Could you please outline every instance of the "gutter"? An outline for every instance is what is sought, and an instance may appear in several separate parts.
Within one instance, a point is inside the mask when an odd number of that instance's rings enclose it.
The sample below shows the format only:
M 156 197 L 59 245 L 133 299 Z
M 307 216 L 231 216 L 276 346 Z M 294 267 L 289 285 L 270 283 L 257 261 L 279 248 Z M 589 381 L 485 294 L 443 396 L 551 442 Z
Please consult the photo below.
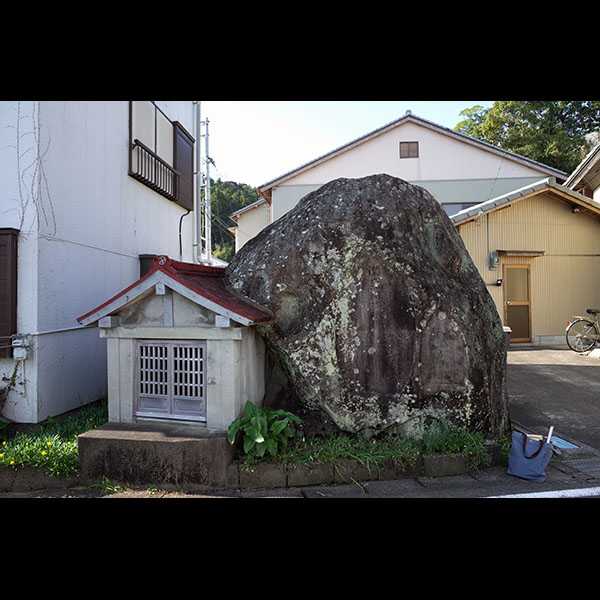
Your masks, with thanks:
M 588 172 L 594 165 L 596 156 L 600 151 L 600 142 L 592 149 L 568 178 L 564 183 L 566 187 L 570 188 L 578 183 L 587 176 Z
M 200 262 L 201 250 L 200 238 L 201 234 L 201 220 L 200 211 L 201 189 L 201 155 L 200 151 L 201 129 L 201 112 L 200 101 L 193 101 L 195 108 L 195 115 L 196 121 L 195 125 L 196 135 L 196 156 L 194 177 L 195 181 L 194 206 L 195 218 L 195 226 L 193 244 L 195 251 L 193 254 L 197 262 Z

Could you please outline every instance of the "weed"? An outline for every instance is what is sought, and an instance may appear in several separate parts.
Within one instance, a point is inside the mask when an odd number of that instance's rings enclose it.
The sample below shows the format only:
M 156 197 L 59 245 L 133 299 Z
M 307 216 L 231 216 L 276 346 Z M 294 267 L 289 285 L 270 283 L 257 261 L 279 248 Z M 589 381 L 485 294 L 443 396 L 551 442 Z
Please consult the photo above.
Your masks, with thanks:
M 491 459 L 485 448 L 485 440 L 482 434 L 471 432 L 462 427 L 456 427 L 443 420 L 439 420 L 432 424 L 422 437 L 422 449 L 424 454 L 442 453 L 447 454 L 461 454 L 467 457 L 471 466 L 476 467 L 486 463 Z
M 101 483 L 97 484 L 91 484 L 90 488 L 91 487 L 98 487 L 102 489 L 103 494 L 115 493 L 126 489 L 125 487 L 119 484 L 113 484 L 108 477 L 103 477 Z
M 258 407 L 249 400 L 245 406 L 245 411 L 243 417 L 232 422 L 228 429 L 228 442 L 233 445 L 237 442 L 238 431 L 242 433 L 243 452 L 250 457 L 260 458 L 268 454 L 272 457 L 276 457 L 287 445 L 289 440 L 294 435 L 291 427 L 302 422 L 300 418 L 288 412 L 281 410 L 270 410 L 263 407 Z
M 357 435 L 335 435 L 321 436 L 313 435 L 306 438 L 292 437 L 287 445 L 279 449 L 276 455 L 267 457 L 241 451 L 238 456 L 242 469 L 251 470 L 255 463 L 268 461 L 279 465 L 287 472 L 301 464 L 322 463 L 329 464 L 339 471 L 346 460 L 355 460 L 368 469 L 379 469 L 385 463 L 390 463 L 397 468 L 414 467 L 420 455 L 440 453 L 465 455 L 471 466 L 477 467 L 488 463 L 491 457 L 486 451 L 484 437 L 477 433 L 472 433 L 463 428 L 456 427 L 444 422 L 433 424 L 420 440 L 404 439 L 394 435 L 384 435 L 368 438 Z
M 0 447 L 0 467 L 10 466 L 16 468 L 26 466 L 31 466 L 41 468 L 49 475 L 64 477 L 77 476 L 79 468 L 77 436 L 102 424 L 107 421 L 107 405 L 105 401 L 101 405 L 93 404 L 84 407 L 69 417 L 59 420 L 49 417 L 33 431 L 17 433 L 14 437 L 3 441 Z
M 359 436 L 331 435 L 324 436 L 312 435 L 306 438 L 294 437 L 274 458 L 262 459 L 241 453 L 239 458 L 243 469 L 250 470 L 254 464 L 268 460 L 279 465 L 287 472 L 300 465 L 313 464 L 328 464 L 338 471 L 343 468 L 344 462 L 348 460 L 355 460 L 368 469 L 379 469 L 387 460 L 397 467 L 414 466 L 418 458 L 419 452 L 419 446 L 416 442 L 391 436 L 379 439 L 369 439 Z

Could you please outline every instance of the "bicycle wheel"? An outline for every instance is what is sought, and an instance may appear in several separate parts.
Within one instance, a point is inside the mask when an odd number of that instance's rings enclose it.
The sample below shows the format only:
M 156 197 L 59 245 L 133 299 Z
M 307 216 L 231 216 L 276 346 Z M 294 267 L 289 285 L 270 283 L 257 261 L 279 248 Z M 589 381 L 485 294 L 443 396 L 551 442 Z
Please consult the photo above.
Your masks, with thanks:
M 598 334 L 594 323 L 583 319 L 579 319 L 570 324 L 566 332 L 566 340 L 569 347 L 576 352 L 584 352 L 592 348 L 595 344 Z

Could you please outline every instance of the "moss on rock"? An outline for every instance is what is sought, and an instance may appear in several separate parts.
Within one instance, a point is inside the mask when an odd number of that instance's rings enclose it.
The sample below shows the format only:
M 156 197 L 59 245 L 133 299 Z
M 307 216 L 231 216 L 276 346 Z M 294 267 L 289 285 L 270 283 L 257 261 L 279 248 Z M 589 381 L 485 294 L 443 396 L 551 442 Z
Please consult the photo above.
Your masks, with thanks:
M 503 330 L 496 308 L 460 237 L 437 201 L 424 189 L 388 175 L 378 175 L 357 179 L 338 179 L 305 196 L 298 205 L 247 243 L 235 256 L 226 271 L 229 283 L 236 292 L 273 310 L 277 321 L 260 328 L 278 375 L 268 381 L 267 401 L 311 418 L 309 428 L 332 427 L 351 433 L 392 431 L 406 437 L 419 436 L 432 420 L 442 418 L 492 437 L 506 431 L 508 420 L 505 380 L 506 356 Z

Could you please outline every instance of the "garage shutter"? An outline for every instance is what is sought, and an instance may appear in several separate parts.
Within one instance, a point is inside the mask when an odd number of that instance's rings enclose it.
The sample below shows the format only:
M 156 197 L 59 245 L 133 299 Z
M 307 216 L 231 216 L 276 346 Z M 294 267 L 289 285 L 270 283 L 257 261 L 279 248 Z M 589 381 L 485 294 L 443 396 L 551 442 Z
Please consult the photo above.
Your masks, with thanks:
M 193 210 L 194 168 L 194 140 L 190 135 L 178 122 L 173 122 L 174 138 L 174 168 L 178 172 L 176 200 L 180 205 L 189 210 Z
M 11 336 L 17 332 L 17 249 L 18 231 L 14 229 L 0 228 L 0 358 L 12 358 L 12 349 L 5 347 L 11 344 Z

